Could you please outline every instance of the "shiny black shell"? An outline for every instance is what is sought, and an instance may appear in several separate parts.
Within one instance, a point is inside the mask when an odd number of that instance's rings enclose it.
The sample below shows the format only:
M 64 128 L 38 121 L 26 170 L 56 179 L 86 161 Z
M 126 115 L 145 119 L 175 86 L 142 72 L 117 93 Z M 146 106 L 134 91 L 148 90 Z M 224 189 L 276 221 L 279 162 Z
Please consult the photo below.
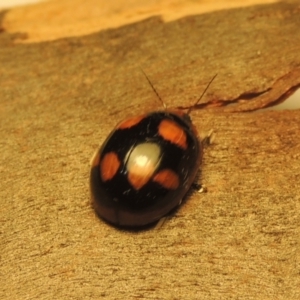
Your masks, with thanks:
M 196 131 L 188 115 L 179 112 L 159 111 L 132 118 L 121 123 L 112 131 L 93 159 L 90 177 L 90 186 L 93 203 L 97 214 L 106 221 L 117 226 L 126 226 L 137 227 L 152 223 L 160 219 L 181 203 L 182 199 L 187 192 L 194 180 L 201 163 L 202 153 L 201 144 Z

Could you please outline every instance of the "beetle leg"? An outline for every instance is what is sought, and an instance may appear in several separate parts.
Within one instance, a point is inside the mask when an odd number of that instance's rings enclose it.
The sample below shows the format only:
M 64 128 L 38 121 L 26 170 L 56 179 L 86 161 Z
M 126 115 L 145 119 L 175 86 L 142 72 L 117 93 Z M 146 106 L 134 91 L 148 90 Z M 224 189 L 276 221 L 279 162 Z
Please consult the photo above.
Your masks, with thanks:
M 168 217 L 166 216 L 164 217 L 163 217 L 158 221 L 154 227 L 155 231 L 156 230 L 162 229 L 161 228 L 164 224 L 166 221 Z
M 212 144 L 215 137 L 215 135 L 213 131 L 214 130 L 210 130 L 206 136 L 202 139 L 202 143 L 204 147 L 206 147 Z
M 191 186 L 192 188 L 196 190 L 200 193 L 204 193 L 207 192 L 207 187 L 201 184 L 197 183 L 193 183 Z

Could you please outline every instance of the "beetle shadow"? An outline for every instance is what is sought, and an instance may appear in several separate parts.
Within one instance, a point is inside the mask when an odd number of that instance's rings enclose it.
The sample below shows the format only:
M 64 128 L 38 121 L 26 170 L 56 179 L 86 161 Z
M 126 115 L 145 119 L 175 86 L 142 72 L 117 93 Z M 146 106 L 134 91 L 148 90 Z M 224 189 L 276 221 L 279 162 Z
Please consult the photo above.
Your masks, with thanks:
M 100 216 L 94 208 L 92 204 L 95 216 L 102 222 L 103 222 L 109 226 L 121 232 L 127 231 L 125 232 L 139 233 L 144 231 L 148 231 L 154 229 L 160 220 L 152 222 L 146 225 L 138 226 L 125 226 L 117 225 L 108 221 Z
M 100 220 L 119 231 L 124 232 L 124 231 L 133 233 L 137 233 L 144 232 L 155 229 L 156 226 L 159 221 L 159 220 L 146 225 L 139 226 L 135 227 L 136 226 L 119 226 L 115 224 L 109 222 L 101 217 L 96 213 L 96 214 Z

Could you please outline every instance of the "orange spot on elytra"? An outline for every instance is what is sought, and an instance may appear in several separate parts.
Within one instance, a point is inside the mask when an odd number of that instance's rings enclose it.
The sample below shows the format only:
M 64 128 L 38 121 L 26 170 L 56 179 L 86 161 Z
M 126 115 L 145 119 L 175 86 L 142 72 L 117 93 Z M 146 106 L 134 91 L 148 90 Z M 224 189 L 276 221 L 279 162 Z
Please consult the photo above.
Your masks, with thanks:
M 158 183 L 162 186 L 167 189 L 171 189 L 173 190 L 178 188 L 179 186 L 179 178 L 177 174 L 173 171 L 169 169 L 165 169 L 161 171 L 154 176 L 153 181 L 154 181 Z
M 144 186 L 150 179 L 153 173 L 154 173 L 155 167 L 150 160 L 149 163 L 145 165 L 134 164 L 130 167 L 128 175 L 128 180 L 133 187 L 137 190 L 138 190 Z
M 110 152 L 106 154 L 105 155 L 101 161 L 100 166 L 100 173 L 101 177 L 104 182 L 109 180 L 113 178 L 118 170 L 120 166 L 120 162 L 116 153 L 114 152 Z
M 120 123 L 117 127 L 119 129 L 127 129 L 132 127 L 136 125 L 143 119 L 144 119 L 145 116 L 143 115 L 141 116 L 140 116 L 128 119 Z
M 166 140 L 167 140 L 183 149 L 187 149 L 187 139 L 185 131 L 178 124 L 173 121 L 165 119 L 159 125 L 158 131 L 161 136 Z
M 137 190 L 141 189 L 149 180 L 150 178 L 150 176 L 143 176 L 139 174 L 133 173 L 129 173 L 128 176 L 128 180 L 133 187 Z

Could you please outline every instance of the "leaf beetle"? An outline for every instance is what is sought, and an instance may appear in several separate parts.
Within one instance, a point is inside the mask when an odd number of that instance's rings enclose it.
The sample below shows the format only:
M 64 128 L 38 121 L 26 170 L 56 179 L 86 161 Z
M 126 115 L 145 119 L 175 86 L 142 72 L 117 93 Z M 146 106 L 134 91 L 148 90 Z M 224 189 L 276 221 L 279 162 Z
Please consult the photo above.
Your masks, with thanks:
M 118 227 L 141 227 L 158 221 L 181 203 L 182 199 L 190 188 L 194 181 L 201 164 L 202 156 L 202 144 L 189 115 L 191 111 L 199 102 L 216 76 L 212 78 L 196 103 L 185 113 L 180 110 L 168 110 L 146 74 L 143 72 L 150 85 L 160 101 L 164 104 L 165 110 L 151 112 L 132 117 L 121 122 L 111 132 L 93 158 L 90 174 L 90 188 L 93 205 L 98 215 L 107 222 Z

